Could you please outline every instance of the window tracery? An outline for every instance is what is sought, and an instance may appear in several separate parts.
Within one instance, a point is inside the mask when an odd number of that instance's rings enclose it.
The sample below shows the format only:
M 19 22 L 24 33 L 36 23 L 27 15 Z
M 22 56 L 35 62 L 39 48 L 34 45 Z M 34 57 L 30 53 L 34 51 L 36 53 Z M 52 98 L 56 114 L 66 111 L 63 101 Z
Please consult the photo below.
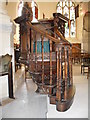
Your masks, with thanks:
M 75 31 L 76 27 L 75 22 L 75 4 L 73 2 L 69 1 L 59 1 L 57 4 L 57 13 L 61 13 L 62 14 L 66 17 L 69 18 L 70 22 L 69 20 L 69 23 L 65 23 L 65 37 L 75 37 L 75 33 L 76 35 Z
M 20 0 L 18 7 L 18 16 L 21 16 L 22 15 L 22 11 L 24 3 L 23 0 Z

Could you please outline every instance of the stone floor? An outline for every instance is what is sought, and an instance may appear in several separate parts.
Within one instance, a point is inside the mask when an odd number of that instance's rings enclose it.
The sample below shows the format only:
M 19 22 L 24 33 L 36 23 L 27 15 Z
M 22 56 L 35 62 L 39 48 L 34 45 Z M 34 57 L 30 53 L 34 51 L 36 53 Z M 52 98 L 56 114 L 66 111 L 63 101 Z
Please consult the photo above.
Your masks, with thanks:
M 38 94 L 35 92 L 37 88 L 36 84 L 33 82 L 31 78 L 29 78 L 26 80 L 26 84 L 24 81 L 23 83 L 21 82 L 20 81 L 21 85 L 20 84 L 16 84 L 20 86 L 19 87 L 17 86 L 18 89 L 17 90 L 15 94 L 15 100 L 9 101 L 11 100 L 6 100 L 8 104 L 4 104 L 6 103 L 4 99 L 4 102 L 1 104 L 3 105 L 2 110 L 2 117 L 5 118 L 46 118 L 47 108 L 47 97 L 46 95 L 42 95 Z M 17 76 L 20 76 L 20 72 L 19 70 L 19 75 Z
M 80 65 L 76 65 L 74 66 L 73 67 L 73 73 L 74 77 L 73 78 L 76 89 L 76 92 L 73 104 L 72 105 L 68 111 L 64 112 L 60 112 L 56 111 L 56 106 L 54 105 L 50 105 L 49 103 L 49 99 L 47 95 L 44 95 L 38 94 L 34 91 L 38 88 L 37 87 L 33 82 L 31 78 L 29 78 L 26 80 L 26 84 L 24 81 L 17 84 L 17 88 L 18 88 L 15 94 L 16 99 L 14 100 L 7 100 L 3 102 L 2 111 L 2 117 L 5 118 L 47 118 L 45 117 L 50 118 L 88 118 L 88 81 L 86 76 L 85 75 L 81 75 L 80 70 Z M 17 76 L 17 78 L 20 78 L 20 70 L 19 73 Z M 17 80 L 16 84 L 18 82 Z M 21 78 L 20 80 L 22 80 Z

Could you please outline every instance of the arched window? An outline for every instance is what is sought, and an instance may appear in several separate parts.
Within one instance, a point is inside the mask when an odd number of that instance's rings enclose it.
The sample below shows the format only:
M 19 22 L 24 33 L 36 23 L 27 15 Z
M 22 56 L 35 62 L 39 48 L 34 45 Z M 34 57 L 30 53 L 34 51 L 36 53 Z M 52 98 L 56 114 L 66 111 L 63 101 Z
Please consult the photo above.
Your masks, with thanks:
M 23 0 L 20 0 L 18 7 L 18 16 L 21 16 L 22 15 L 22 11 L 24 3 Z
M 76 27 L 75 22 L 75 4 L 73 2 L 69 1 L 62 1 L 64 2 L 60 1 L 57 3 L 57 13 L 61 13 L 62 14 L 66 17 L 69 18 L 70 22 L 69 20 L 69 23 L 65 23 L 65 37 L 75 37 L 75 33 L 76 35 L 75 31 Z
M 22 11 L 24 3 L 23 0 L 19 0 L 17 4 L 17 16 L 21 16 L 22 15 Z M 15 41 L 14 42 L 19 45 L 20 44 L 19 37 L 20 37 L 19 30 L 19 24 L 16 24 L 16 34 L 14 36 Z
M 37 3 L 33 0 L 32 1 L 31 5 L 33 14 L 33 18 L 32 22 L 38 22 L 37 18 L 38 20 L 38 7 Z

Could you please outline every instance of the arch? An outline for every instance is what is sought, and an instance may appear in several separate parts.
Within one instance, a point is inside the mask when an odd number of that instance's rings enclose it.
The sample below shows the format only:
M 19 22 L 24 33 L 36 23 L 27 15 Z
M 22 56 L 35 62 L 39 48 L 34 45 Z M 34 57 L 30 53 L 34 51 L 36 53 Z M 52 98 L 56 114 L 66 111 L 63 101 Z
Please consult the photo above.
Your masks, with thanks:
M 88 31 L 86 32 L 90 32 L 89 22 L 90 20 L 90 11 L 86 12 L 83 18 L 83 30 Z
M 74 2 L 68 1 L 59 1 L 57 4 L 56 10 L 57 8 L 57 13 L 61 13 L 62 14 L 66 17 L 70 19 L 68 24 L 67 22 L 65 25 L 65 37 L 75 37 L 76 33 L 75 32 L 76 27 L 75 20 L 75 6 Z
M 23 0 L 19 0 L 18 8 L 17 13 L 18 11 L 18 16 L 21 16 L 22 15 L 22 11 L 24 3 Z

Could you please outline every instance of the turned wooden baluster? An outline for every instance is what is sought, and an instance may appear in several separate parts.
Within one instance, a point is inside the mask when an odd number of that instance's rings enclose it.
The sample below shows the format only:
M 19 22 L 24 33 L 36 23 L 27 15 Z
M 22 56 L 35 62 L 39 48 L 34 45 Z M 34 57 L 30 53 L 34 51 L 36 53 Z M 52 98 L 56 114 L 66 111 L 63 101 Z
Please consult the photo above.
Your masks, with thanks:
M 33 56 L 33 43 L 34 35 L 33 37 L 34 32 L 35 31 L 31 30 L 31 53 Z
M 50 85 L 52 85 L 52 41 L 50 39 Z M 52 93 L 52 89 L 51 87 L 49 93 L 51 94 Z
M 35 70 L 37 73 L 37 42 L 36 35 L 37 33 L 35 31 Z
M 62 81 L 62 47 L 60 45 L 59 52 L 59 93 L 58 100 L 61 101 L 61 96 L 62 98 L 61 94 L 62 84 L 61 85 Z
M 59 78 L 59 52 L 57 47 L 56 52 L 56 57 L 57 69 L 57 85 L 56 96 L 56 100 L 58 100 L 59 92 L 59 82 L 58 84 Z
M 19 30 L 19 38 L 20 42 L 19 40 L 20 44 L 20 54 L 21 52 L 21 48 L 22 42 L 21 44 L 22 38 L 22 34 L 21 29 L 21 25 L 19 25 L 20 29 Z
M 73 78 L 72 75 L 73 77 L 72 72 L 72 47 L 70 47 L 70 82 L 72 86 L 73 84 Z
M 44 84 L 44 43 L 43 42 L 44 38 L 45 37 L 41 36 L 42 46 L 42 84 Z
M 67 68 L 67 85 L 70 86 L 70 50 L 68 46 L 67 51 L 67 65 L 68 63 Z
M 69 86 L 72 85 L 72 58 L 71 57 L 72 53 L 71 55 L 72 50 L 70 46 L 69 48 L 68 55 L 69 53 L 68 58 L 69 56 L 68 61 L 68 67 L 69 71 L 68 76 L 69 74 L 68 78 L 69 76 L 69 80 L 68 84 Z
M 30 44 L 29 48 L 30 46 L 29 53 L 29 69 L 31 72 L 31 39 L 30 35 L 31 37 L 31 32 L 30 28 L 28 29 L 29 33 L 29 39 L 28 37 L 29 41 L 29 46 Z
M 65 47 L 65 89 L 64 96 L 64 100 L 67 100 L 67 69 L 68 65 L 67 60 L 67 47 Z
M 21 54 L 23 50 L 22 49 L 22 44 L 23 34 L 21 32 L 20 37 L 20 52 Z

